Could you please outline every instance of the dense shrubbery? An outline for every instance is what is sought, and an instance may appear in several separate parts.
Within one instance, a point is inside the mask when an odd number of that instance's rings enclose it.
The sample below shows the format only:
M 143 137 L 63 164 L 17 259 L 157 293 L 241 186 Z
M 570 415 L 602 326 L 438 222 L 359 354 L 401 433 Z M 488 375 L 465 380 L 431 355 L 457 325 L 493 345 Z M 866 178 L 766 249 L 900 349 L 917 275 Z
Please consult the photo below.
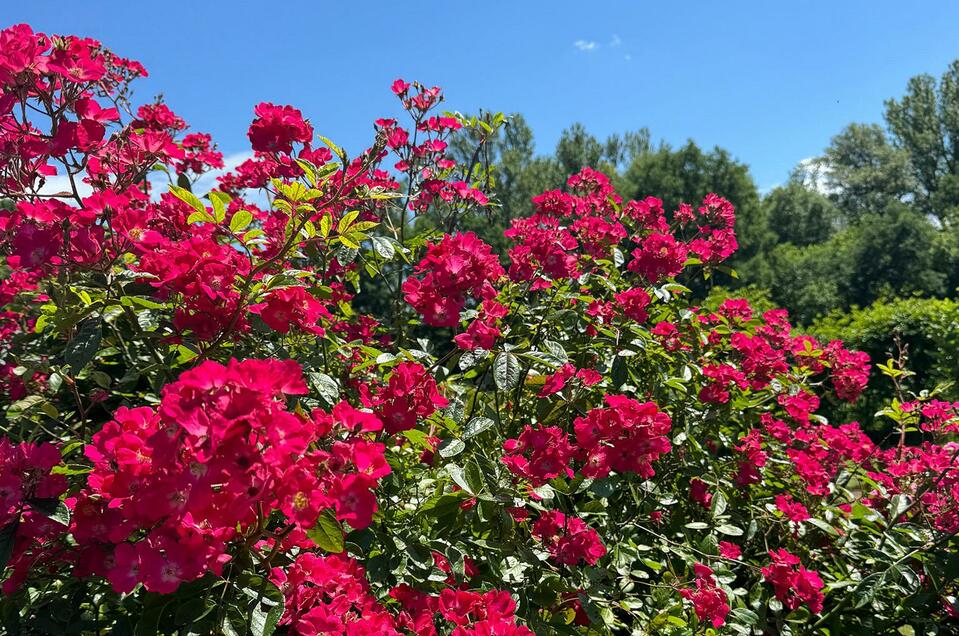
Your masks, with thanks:
M 939 387 L 938 399 L 959 400 L 959 387 L 955 384 L 959 375 L 959 306 L 954 300 L 913 298 L 898 300 L 880 300 L 867 307 L 846 313 L 834 312 L 814 322 L 807 331 L 824 340 L 841 339 L 851 348 L 867 352 L 873 360 L 880 362 L 894 360 L 907 372 L 897 377 L 899 385 L 912 392 L 919 392 L 924 388 Z M 846 405 L 835 415 L 853 419 L 865 419 L 882 409 L 889 396 L 895 395 L 897 383 L 890 377 L 875 369 L 864 395 L 856 404 Z M 889 428 L 879 423 L 876 433 Z
M 854 424 L 818 416 L 820 405 L 856 402 L 868 379 L 869 358 L 834 342 L 794 334 L 783 310 L 756 311 L 735 297 L 699 311 L 676 279 L 713 274 L 736 249 L 734 206 L 712 193 L 699 204 L 664 207 L 659 199 L 622 200 L 603 173 L 583 168 L 560 189 L 535 196 L 533 215 L 512 220 L 500 255 L 461 225 L 491 209 L 489 165 L 452 159 L 451 144 L 490 142 L 504 118 L 439 112 L 440 90 L 397 80 L 392 87 L 413 123 L 379 119 L 371 148 L 351 159 L 290 106 L 259 104 L 248 135 L 256 154 L 201 198 L 190 190 L 199 175 L 222 162 L 207 135 L 185 134 L 186 124 L 161 103 L 129 107 L 129 82 L 146 71 L 89 40 L 41 36 L 22 25 L 0 32 L 0 191 L 6 200 L 0 223 L 4 430 L 0 451 L 0 558 L 4 559 L 2 621 L 9 633 L 446 634 L 871 633 L 945 632 L 955 627 L 959 474 L 955 405 L 904 392 L 884 411 L 902 437 L 879 447 Z M 369 286 L 382 290 L 376 315 L 357 311 L 352 299 Z M 248 189 L 266 189 L 271 204 L 263 210 L 243 198 Z M 43 180 L 55 174 L 67 178 L 67 192 L 42 191 Z M 167 188 L 145 178 L 156 169 L 170 178 Z M 82 179 L 94 189 L 84 198 L 76 187 Z

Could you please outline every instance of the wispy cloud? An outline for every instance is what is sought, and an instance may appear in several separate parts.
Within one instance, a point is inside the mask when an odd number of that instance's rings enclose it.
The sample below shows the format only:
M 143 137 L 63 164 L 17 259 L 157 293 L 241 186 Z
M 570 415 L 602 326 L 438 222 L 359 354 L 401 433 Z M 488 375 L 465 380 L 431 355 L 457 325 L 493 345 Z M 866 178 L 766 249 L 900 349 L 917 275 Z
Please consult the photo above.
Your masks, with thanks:
M 612 38 L 609 44 L 610 47 L 617 47 L 621 45 L 622 44 L 622 40 L 621 39 L 617 34 L 613 34 Z
M 591 52 L 597 49 L 600 46 L 594 41 L 578 40 L 573 43 L 575 48 L 581 51 L 586 52 Z

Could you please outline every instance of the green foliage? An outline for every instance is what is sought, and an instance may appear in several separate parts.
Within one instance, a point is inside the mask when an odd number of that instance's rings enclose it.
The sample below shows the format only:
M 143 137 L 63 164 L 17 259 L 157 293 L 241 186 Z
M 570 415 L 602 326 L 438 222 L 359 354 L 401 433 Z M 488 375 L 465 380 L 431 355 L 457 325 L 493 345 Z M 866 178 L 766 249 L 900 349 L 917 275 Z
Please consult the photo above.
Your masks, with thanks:
M 849 348 L 867 352 L 874 363 L 882 363 L 891 358 L 897 358 L 901 350 L 907 355 L 909 369 L 914 374 L 905 380 L 905 387 L 916 392 L 924 388 L 943 387 L 939 399 L 959 400 L 959 385 L 955 384 L 959 374 L 959 302 L 947 299 L 908 298 L 895 300 L 879 300 L 865 308 L 857 308 L 847 313 L 835 311 L 815 321 L 807 330 L 823 342 L 836 339 L 842 340 Z M 849 419 L 868 422 L 893 393 L 894 387 L 890 379 L 877 370 L 872 371 L 868 388 L 856 404 L 834 409 L 834 418 Z
M 802 246 L 824 242 L 831 238 L 841 227 L 842 219 L 840 211 L 828 197 L 795 181 L 791 181 L 787 185 L 775 188 L 764 197 L 762 203 L 770 230 L 775 234 L 777 243 L 788 243 L 798 246 Z

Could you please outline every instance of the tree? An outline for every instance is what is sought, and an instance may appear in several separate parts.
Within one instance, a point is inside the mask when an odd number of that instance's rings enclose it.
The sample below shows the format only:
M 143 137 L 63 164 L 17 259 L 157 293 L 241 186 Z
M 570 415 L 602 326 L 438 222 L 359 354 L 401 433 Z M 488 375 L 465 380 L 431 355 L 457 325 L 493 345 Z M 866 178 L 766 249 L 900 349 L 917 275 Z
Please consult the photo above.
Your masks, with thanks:
M 901 201 L 914 190 L 914 183 L 910 173 L 910 157 L 906 151 L 893 145 L 882 128 L 875 124 L 851 124 L 833 138 L 825 153 L 824 162 L 827 167 L 825 175 L 831 197 L 849 220 L 854 220 L 865 214 L 882 210 L 891 202 Z
M 764 197 L 762 203 L 770 229 L 777 236 L 777 242 L 801 246 L 824 242 L 834 235 L 839 228 L 841 213 L 828 197 L 793 180 L 786 185 L 774 189 Z
M 801 324 L 807 324 L 817 316 L 847 303 L 840 290 L 840 282 L 848 268 L 848 262 L 836 254 L 837 243 L 835 239 L 829 242 L 800 246 L 789 243 L 778 244 L 751 262 L 743 272 L 743 280 L 769 290 L 769 295 L 777 306 L 788 309 L 792 317 Z
M 899 100 L 891 99 L 886 102 L 885 117 L 896 146 L 907 153 L 915 186 L 912 191 L 917 205 L 925 212 L 934 216 L 943 222 L 956 222 L 955 209 L 959 204 L 959 114 L 959 59 L 950 64 L 938 83 L 931 75 L 925 74 L 910 78 L 905 95 Z
M 891 203 L 881 211 L 864 217 L 834 241 L 835 249 L 823 256 L 828 264 L 841 259 L 846 270 L 840 280 L 839 290 L 846 307 L 853 305 L 864 306 L 885 295 L 943 295 L 946 291 L 946 273 L 940 268 L 941 261 L 936 254 L 937 230 L 924 215 L 901 203 Z

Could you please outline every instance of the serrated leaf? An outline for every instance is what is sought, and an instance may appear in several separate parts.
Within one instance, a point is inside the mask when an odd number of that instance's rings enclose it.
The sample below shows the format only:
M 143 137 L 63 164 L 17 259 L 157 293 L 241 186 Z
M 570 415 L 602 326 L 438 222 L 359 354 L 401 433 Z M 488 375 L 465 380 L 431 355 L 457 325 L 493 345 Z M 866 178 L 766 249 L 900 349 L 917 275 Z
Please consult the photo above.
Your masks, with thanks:
M 307 375 L 311 385 L 324 400 L 330 405 L 336 404 L 339 400 L 340 389 L 336 381 L 330 376 L 324 373 L 312 372 Z
M 319 232 L 320 236 L 324 238 L 328 237 L 332 226 L 332 219 L 331 214 L 327 213 L 322 215 L 320 219 Z
M 341 160 L 346 161 L 346 155 L 344 151 L 338 146 L 328 138 L 321 135 L 316 135 L 323 143 L 329 147 L 331 151 L 338 156 Z
M 374 237 L 372 240 L 373 248 L 376 254 L 385 260 L 390 261 L 395 255 L 395 249 L 392 243 L 388 239 L 381 237 Z
M 337 231 L 339 234 L 343 234 L 349 229 L 359 216 L 359 211 L 353 210 L 346 213 L 340 220 L 337 226 Z
M 360 247 L 359 242 L 356 241 L 354 235 L 347 233 L 349 234 L 341 234 L 338 238 L 342 245 L 352 250 L 359 250 Z
M 475 496 L 476 493 L 466 479 L 466 474 L 465 469 L 457 465 L 451 465 L 448 469 L 450 476 L 454 483 L 458 485 L 463 490 Z
M 484 417 L 475 417 L 470 420 L 464 428 L 462 435 L 463 440 L 469 439 L 495 426 L 495 423 L 492 419 Z
M 712 517 L 717 518 L 723 515 L 727 508 L 727 502 L 726 498 L 722 492 L 718 491 L 714 495 L 712 502 Z
M 454 438 L 450 438 L 443 441 L 438 448 L 438 452 L 441 457 L 446 458 L 452 457 L 462 452 L 465 448 L 465 443 L 460 439 Z
M 231 197 L 225 193 L 218 191 L 212 191 L 207 195 L 211 202 L 213 210 L 213 219 L 218 223 L 222 222 L 225 218 L 226 214 L 226 206 L 231 202 Z
M 730 524 L 722 524 L 716 528 L 717 532 L 725 535 L 734 536 L 740 536 L 744 534 L 744 530 L 737 526 Z
M 337 554 L 342 553 L 345 547 L 345 543 L 343 530 L 335 515 L 334 511 L 328 508 L 323 511 L 319 517 L 315 526 L 307 532 L 308 537 L 319 547 L 327 552 Z
M 520 377 L 520 364 L 516 356 L 509 352 L 500 352 L 493 361 L 493 375 L 496 386 L 502 390 L 507 390 L 513 388 L 519 383 Z
M 77 331 L 64 350 L 63 357 L 65 363 L 70 366 L 71 372 L 75 375 L 85 367 L 94 357 L 99 348 L 102 336 L 101 318 L 97 317 L 92 317 L 81 322 Z
M 268 610 L 263 612 L 263 602 L 257 602 L 252 609 L 250 616 L 250 630 L 253 636 L 271 636 L 275 631 L 278 623 L 284 612 L 285 603 L 281 602 L 270 606 Z
M 249 226 L 253 219 L 253 216 L 251 212 L 247 210 L 238 210 L 231 218 L 229 226 L 231 231 L 235 233 L 238 233 L 245 230 Z
M 208 213 L 195 211 L 190 214 L 187 218 L 187 224 L 194 224 L 200 222 L 213 222 L 214 219 Z
M 200 212 L 208 216 L 210 216 L 205 206 L 199 198 L 190 191 L 182 187 L 171 185 L 170 188 L 173 195 L 182 201 L 193 207 L 196 212 Z
M 562 365 L 568 362 L 568 355 L 564 348 L 560 343 L 550 340 L 546 340 L 543 344 L 547 351 Z

